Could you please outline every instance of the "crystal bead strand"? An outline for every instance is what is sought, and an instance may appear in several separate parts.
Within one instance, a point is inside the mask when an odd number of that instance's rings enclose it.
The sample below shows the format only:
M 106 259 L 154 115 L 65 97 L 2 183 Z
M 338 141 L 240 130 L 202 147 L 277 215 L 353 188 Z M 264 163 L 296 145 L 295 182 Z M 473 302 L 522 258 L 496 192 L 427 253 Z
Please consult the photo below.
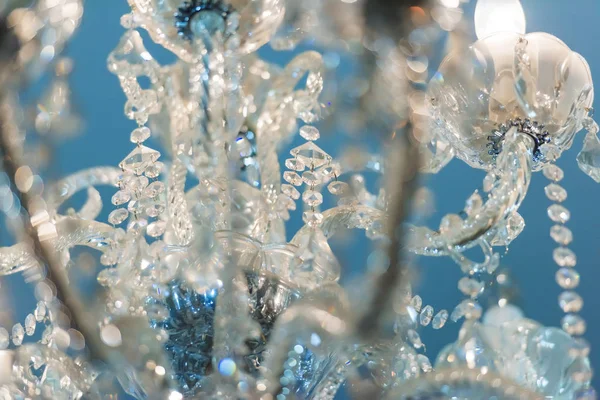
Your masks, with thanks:
M 570 211 L 561 204 L 567 199 L 567 191 L 557 183 L 564 178 L 564 172 L 557 166 L 552 164 L 545 167 L 543 171 L 544 175 L 551 183 L 545 187 L 545 194 L 553 203 L 548 209 L 548 216 L 556 224 L 550 228 L 550 236 L 559 246 L 553 250 L 553 259 L 559 268 L 556 274 L 556 280 L 559 286 L 564 290 L 559 296 L 559 305 L 565 314 L 561 321 L 562 329 L 572 336 L 578 337 L 577 342 L 579 348 L 575 350 L 576 356 L 587 357 L 589 353 L 589 345 L 581 336 L 586 332 L 586 322 L 579 313 L 583 306 L 583 298 L 574 290 L 579 286 L 580 275 L 574 268 L 577 263 L 577 258 L 575 253 L 567 247 L 574 240 L 571 230 L 564 225 L 570 218 Z M 586 380 L 590 377 L 585 376 Z
M 291 150 L 290 154 L 295 157 L 286 161 L 286 167 L 295 170 L 284 173 L 284 179 L 295 186 L 307 185 L 301 196 L 294 192 L 294 197 L 301 197 L 304 205 L 303 220 L 310 229 L 305 230 L 302 235 L 297 235 L 292 242 L 299 247 L 296 254 L 298 263 L 295 271 L 302 280 L 314 280 L 314 284 L 318 284 L 325 279 L 339 279 L 341 267 L 328 244 L 327 238 L 320 227 L 323 221 L 323 215 L 318 208 L 323 202 L 323 196 L 320 190 L 321 185 L 330 180 L 336 168 L 332 161 L 332 157 L 314 143 L 320 136 L 318 129 L 312 126 L 307 125 L 300 128 L 300 135 L 308 142 Z M 291 190 L 288 186 L 282 190 Z M 302 171 L 302 177 L 297 173 Z
M 17 347 L 22 345 L 25 336 L 34 336 L 38 323 L 41 324 L 47 325 L 50 321 L 47 315 L 47 308 L 44 301 L 39 301 L 36 306 L 34 312 L 27 315 L 23 324 L 19 323 L 14 324 L 10 333 L 5 327 L 0 327 L 0 350 L 4 350 L 7 349 L 12 341 L 13 345 Z M 49 332 L 44 332 L 43 338 L 48 339 L 50 336 Z M 47 339 L 44 343 L 48 343 Z
M 485 256 L 485 261 L 481 264 L 476 263 L 457 253 L 450 246 L 448 250 L 455 261 L 459 264 L 466 275 L 459 280 L 457 286 L 461 293 L 467 297 L 467 298 L 457 305 L 450 315 L 451 321 L 458 322 L 461 318 L 472 319 L 479 319 L 482 314 L 482 308 L 477 299 L 483 294 L 489 274 L 493 273 L 496 269 L 499 263 L 499 254 L 493 252 L 491 245 L 486 240 L 481 240 L 479 244 Z M 442 234 L 452 234 L 462 223 L 462 219 L 460 215 L 454 214 L 448 214 L 441 221 L 439 229 Z M 467 201 L 464 211 L 464 215 L 473 215 L 480 211 L 483 201 L 479 193 L 475 192 Z
M 120 225 L 131 216 L 127 229 L 128 232 L 142 233 L 144 230 L 149 237 L 156 238 L 164 233 L 166 226 L 165 221 L 157 220 L 149 223 L 148 219 L 157 218 L 165 209 L 164 199 L 165 187 L 164 183 L 155 179 L 160 175 L 163 165 L 158 160 L 161 153 L 142 144 L 151 137 L 150 129 L 144 126 L 140 126 L 133 130 L 129 140 L 137 146 L 118 166 L 124 171 L 122 177 L 118 183 L 120 189 L 112 198 L 112 202 L 116 207 L 127 204 L 127 208 L 116 208 L 109 216 L 109 222 L 114 225 Z
M 419 323 L 423 326 L 427 326 L 431 323 L 433 329 L 441 329 L 445 324 L 448 318 L 448 312 L 445 310 L 441 310 L 436 314 L 435 314 L 433 306 L 429 305 L 423 306 L 423 301 L 420 295 L 415 295 L 411 300 L 409 305 L 413 308 L 418 315 Z
M 283 177 L 288 184 L 282 185 L 282 194 L 286 196 L 277 200 L 287 206 L 287 210 L 295 209 L 295 203 L 292 208 L 293 201 L 302 197 L 302 201 L 308 209 L 303 213 L 303 221 L 311 227 L 317 227 L 321 222 L 324 216 L 318 211 L 318 207 L 323 203 L 323 196 L 318 188 L 323 183 L 331 178 L 334 173 L 331 167 L 332 163 L 332 157 L 314 143 L 320 136 L 318 129 L 310 125 L 306 125 L 300 128 L 300 135 L 308 142 L 289 151 L 295 157 L 286 160 L 285 164 L 289 171 L 284 172 Z M 304 184 L 308 188 L 302 192 L 302 196 L 296 188 Z M 280 211 L 285 207 L 279 207 Z M 301 176 L 298 174 L 302 172 Z

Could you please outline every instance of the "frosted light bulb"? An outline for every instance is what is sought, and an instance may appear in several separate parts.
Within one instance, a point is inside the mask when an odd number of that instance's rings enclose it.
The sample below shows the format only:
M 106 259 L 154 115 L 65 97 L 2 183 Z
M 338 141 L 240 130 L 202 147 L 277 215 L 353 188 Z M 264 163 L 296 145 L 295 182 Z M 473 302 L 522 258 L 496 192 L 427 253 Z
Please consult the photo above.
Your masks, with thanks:
M 526 30 L 526 21 L 524 11 L 519 0 L 478 0 L 475 11 L 475 27 L 477 38 L 482 39 L 498 32 L 512 32 L 524 34 Z

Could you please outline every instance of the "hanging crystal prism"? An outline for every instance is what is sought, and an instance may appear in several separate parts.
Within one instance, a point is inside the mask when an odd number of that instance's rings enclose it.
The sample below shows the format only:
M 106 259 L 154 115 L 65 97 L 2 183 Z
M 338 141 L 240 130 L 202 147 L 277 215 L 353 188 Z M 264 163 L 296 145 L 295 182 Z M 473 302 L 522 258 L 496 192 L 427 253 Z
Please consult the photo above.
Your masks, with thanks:
M 142 145 L 139 145 L 130 153 L 127 156 L 119 165 L 119 167 L 126 171 L 134 173 L 137 175 L 141 175 L 145 170 L 158 160 L 161 154 L 157 151 Z

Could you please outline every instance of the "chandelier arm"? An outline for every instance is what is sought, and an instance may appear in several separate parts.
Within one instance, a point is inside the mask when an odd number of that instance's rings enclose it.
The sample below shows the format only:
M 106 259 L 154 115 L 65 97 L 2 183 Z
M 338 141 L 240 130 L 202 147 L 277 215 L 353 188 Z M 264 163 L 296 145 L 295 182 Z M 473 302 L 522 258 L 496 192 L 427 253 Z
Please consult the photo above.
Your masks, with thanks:
M 47 241 L 42 242 L 38 232 L 31 222 L 31 216 L 34 212 L 32 206 L 34 199 L 29 193 L 16 190 L 16 173 L 21 166 L 16 155 L 16 150 L 9 137 L 8 126 L 12 117 L 4 106 L 0 115 L 0 152 L 2 156 L 2 166 L 10 180 L 11 186 L 15 189 L 13 192 L 17 197 L 25 211 L 22 215 L 22 219 L 25 230 L 31 241 L 35 258 L 43 265 L 47 265 L 46 277 L 56 288 L 56 299 L 68 308 L 71 318 L 71 327 L 83 334 L 90 358 L 94 360 L 107 361 L 108 357 L 104 346 L 101 342 L 99 336 L 94 333 L 93 325 L 86 315 L 86 310 L 71 288 L 65 271 L 58 260 L 51 242 Z M 0 97 L 3 103 L 7 96 L 6 90 Z
M 351 229 L 353 217 L 360 213 L 368 216 L 368 220 L 371 224 L 380 222 L 385 224 L 388 217 L 384 211 L 368 206 L 360 205 L 345 205 L 333 207 L 322 212 L 323 216 L 323 220 L 320 227 L 327 238 L 333 237 L 339 229 L 346 228 Z M 296 234 L 290 242 L 297 245 L 302 237 L 312 228 L 308 225 L 304 225 Z
M 97 185 L 108 185 L 116 187 L 119 177 L 122 172 L 119 168 L 106 166 L 108 167 L 96 167 L 83 170 L 64 178 L 50 185 L 46 192 L 46 202 L 50 210 L 56 210 L 66 201 L 79 191 Z
M 0 276 L 5 276 L 33 268 L 39 268 L 40 266 L 39 262 L 36 258 L 32 248 L 27 243 L 18 243 L 12 246 L 4 247 L 0 248 Z
M 454 251 L 462 252 L 479 244 L 481 237 L 491 240 L 502 222 L 507 220 L 510 215 L 518 210 L 528 190 L 532 171 L 532 159 L 534 143 L 528 135 L 519 135 L 516 131 L 499 157 L 497 170 L 491 173 L 494 179 L 493 185 L 488 194 L 488 199 L 477 213 L 462 222 L 462 228 L 448 236 L 423 226 L 409 226 L 409 230 L 415 238 L 411 245 L 406 247 L 410 252 L 421 255 L 434 256 L 442 256 L 451 255 Z
M 463 367 L 457 367 L 451 368 L 445 367 L 423 375 L 419 378 L 407 382 L 390 391 L 384 398 L 386 400 L 421 398 L 437 390 L 442 387 L 460 386 L 469 383 L 480 385 L 480 387 L 493 391 L 496 396 L 501 395 L 503 399 L 516 399 L 543 400 L 544 396 L 529 389 L 496 372 L 490 371 L 483 374 L 477 369 L 471 369 Z
M 69 249 L 76 246 L 86 246 L 97 250 L 104 251 L 108 249 L 111 244 L 117 241 L 118 229 L 106 224 L 100 222 L 85 220 L 78 217 L 66 216 L 59 215 L 55 223 L 57 232 L 59 233 L 59 238 L 53 240 L 53 244 L 57 252 Z

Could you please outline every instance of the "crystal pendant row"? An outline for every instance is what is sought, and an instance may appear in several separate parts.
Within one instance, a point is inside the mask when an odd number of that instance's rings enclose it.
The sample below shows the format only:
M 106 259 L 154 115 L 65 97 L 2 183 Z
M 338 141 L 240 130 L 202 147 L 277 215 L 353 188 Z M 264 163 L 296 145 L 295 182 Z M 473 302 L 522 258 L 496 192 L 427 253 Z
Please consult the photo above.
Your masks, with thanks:
M 5 328 L 0 326 L 0 350 L 7 349 L 12 341 L 12 344 L 17 347 L 21 345 L 23 342 L 25 335 L 30 336 L 34 335 L 38 324 L 49 322 L 49 318 L 47 316 L 47 307 L 44 301 L 39 301 L 33 313 L 28 314 L 25 319 L 24 324 L 16 323 L 12 328 L 11 333 Z M 42 342 L 48 344 L 53 333 L 52 327 L 48 327 L 42 334 Z
M 570 211 L 561 204 L 567 199 L 567 191 L 558 183 L 564 178 L 564 173 L 557 165 L 551 164 L 543 169 L 544 176 L 552 182 L 545 187 L 545 194 L 553 203 L 547 210 L 549 218 L 556 224 L 550 228 L 550 236 L 559 246 L 553 250 L 553 258 L 559 268 L 556 274 L 556 282 L 564 290 L 559 296 L 559 306 L 566 313 L 561 321 L 562 329 L 576 338 L 577 347 L 571 350 L 579 357 L 587 357 L 589 353 L 589 344 L 581 337 L 586 331 L 586 322 L 579 313 L 583 306 L 583 298 L 575 291 L 580 282 L 580 275 L 575 269 L 577 262 L 576 254 L 567 246 L 573 241 L 573 233 L 564 225 L 570 220 Z M 585 377 L 586 380 L 592 377 Z
M 420 295 L 416 295 L 410 300 L 410 305 L 418 314 L 418 320 L 421 326 L 426 326 L 430 325 L 436 330 L 440 329 L 444 327 L 447 321 L 449 315 L 447 310 L 443 309 L 438 311 L 436 315 L 433 306 L 429 305 L 423 306 L 423 301 Z
M 321 185 L 326 183 L 336 176 L 335 168 L 332 165 L 332 157 L 314 143 L 320 136 L 319 130 L 313 126 L 306 125 L 300 128 L 300 136 L 306 140 L 306 143 L 291 150 L 290 154 L 295 157 L 286 160 L 285 165 L 288 171 L 284 172 L 283 177 L 288 184 L 282 185 L 282 193 L 287 197 L 283 199 L 288 205 L 289 210 L 294 209 L 295 205 L 292 207 L 293 200 L 297 200 L 301 197 L 306 209 L 303 214 L 303 218 L 304 222 L 313 227 L 319 226 L 324 216 L 318 211 L 318 207 L 323 203 L 323 196 L 319 189 Z M 297 188 L 304 184 L 306 188 L 301 195 Z
M 112 202 L 115 206 L 128 206 L 115 209 L 109 216 L 109 222 L 114 225 L 120 225 L 131 216 L 130 221 L 127 226 L 127 231 L 139 234 L 145 231 L 148 236 L 155 238 L 160 236 L 164 233 L 166 226 L 165 221 L 155 219 L 165 210 L 165 186 L 163 182 L 156 180 L 162 171 L 163 165 L 157 160 L 160 156 L 159 152 L 142 144 L 150 137 L 150 129 L 144 126 L 140 126 L 132 131 L 130 138 L 131 142 L 136 144 L 136 148 L 124 158 L 119 165 L 123 172 L 118 184 L 120 190 L 113 195 Z

